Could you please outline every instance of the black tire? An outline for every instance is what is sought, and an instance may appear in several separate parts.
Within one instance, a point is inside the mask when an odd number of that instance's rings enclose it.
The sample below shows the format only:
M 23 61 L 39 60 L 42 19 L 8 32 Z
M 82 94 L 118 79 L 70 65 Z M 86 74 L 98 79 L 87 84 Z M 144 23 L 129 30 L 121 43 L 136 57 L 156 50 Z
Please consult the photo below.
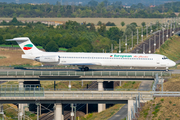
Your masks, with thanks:
M 87 71 L 90 69 L 87 67 L 85 67 L 84 70 Z

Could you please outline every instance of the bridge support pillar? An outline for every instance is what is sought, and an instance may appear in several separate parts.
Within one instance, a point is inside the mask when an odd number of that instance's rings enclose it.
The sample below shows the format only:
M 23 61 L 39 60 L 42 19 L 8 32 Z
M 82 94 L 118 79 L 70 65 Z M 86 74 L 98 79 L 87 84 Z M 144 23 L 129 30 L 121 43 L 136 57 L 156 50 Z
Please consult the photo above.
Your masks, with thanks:
M 103 80 L 99 80 L 97 81 L 98 83 L 98 91 L 103 91 L 104 89 L 103 84 Z M 106 104 L 101 104 L 103 103 L 100 104 L 99 102 L 98 107 L 98 113 L 99 113 L 106 109 Z
M 24 112 L 23 108 L 24 106 L 24 104 L 19 104 L 18 107 L 18 120 L 22 120 Z
M 0 104 L 0 115 L 2 119 L 3 120 L 4 120 L 4 115 L 3 108 L 3 104 Z
M 25 104 L 18 104 L 18 120 L 22 120 L 24 113 L 24 109 L 23 109 Z M 19 91 L 23 90 L 24 86 L 24 80 L 18 80 L 19 84 Z
M 98 91 L 103 91 L 104 90 L 103 85 L 103 80 L 99 80 L 97 81 L 98 83 Z
M 101 104 L 103 103 L 99 104 L 98 105 L 98 113 L 99 113 L 106 109 L 106 104 Z
M 128 100 L 128 114 L 130 118 L 130 120 L 131 120 L 131 109 L 133 106 L 133 100 Z
M 57 103 L 55 104 L 54 113 L 54 120 L 64 120 L 64 117 L 62 113 L 62 104 L 61 103 Z
M 23 90 L 24 86 L 24 80 L 18 80 L 19 84 L 19 90 Z

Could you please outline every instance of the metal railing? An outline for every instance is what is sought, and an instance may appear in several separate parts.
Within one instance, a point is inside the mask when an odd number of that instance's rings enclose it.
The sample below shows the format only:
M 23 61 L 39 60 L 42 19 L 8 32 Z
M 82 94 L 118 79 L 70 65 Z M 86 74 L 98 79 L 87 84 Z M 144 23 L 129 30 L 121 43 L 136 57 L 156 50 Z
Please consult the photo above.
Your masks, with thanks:
M 81 89 L 79 88 L 80 89 L 76 88 L 67 89 L 69 88 L 57 89 L 52 89 L 54 88 L 48 89 L 49 88 L 45 89 L 47 88 L 43 89 L 46 91 L 98 91 L 98 88 L 86 88 L 88 89 L 84 88 Z M 102 90 L 107 91 L 151 91 L 151 89 L 139 89 L 141 90 L 137 89 L 124 89 L 126 88 L 122 89 L 124 88 L 116 89 L 105 88 Z
M 161 76 L 169 76 L 172 74 L 168 72 L 158 71 L 85 71 L 87 72 L 79 71 L 0 71 L 0 76 L 156 76 L 154 75 L 158 73 Z
M 0 88 L 0 97 L 44 97 L 44 88 L 39 87 L 39 88 L 32 87 L 30 88 L 31 87 L 21 88 L 16 87 L 13 87 L 9 88 Z
M 149 92 L 140 92 L 142 93 L 136 92 L 120 92 L 116 91 L 110 92 L 112 91 L 108 92 L 110 91 L 83 91 L 85 92 L 79 91 L 78 92 L 76 91 L 77 92 L 71 91 L 59 91 L 57 92 L 45 91 L 45 97 L 60 97 L 64 98 L 62 97 L 75 98 L 81 98 L 79 97 L 83 98 L 81 97 L 85 98 L 88 97 L 95 98 L 100 97 L 111 98 L 115 97 L 118 98 L 127 97 L 125 98 L 130 97 L 136 97 L 138 95 L 144 99 L 151 100 L 153 97 L 153 93 Z
M 0 88 L 19 88 L 19 84 L 0 84 Z M 23 87 L 27 87 L 32 88 L 36 87 L 37 88 L 42 86 L 39 84 L 24 84 Z
M 152 91 L 156 91 L 157 85 L 159 82 L 159 78 L 158 73 L 156 73 L 153 85 L 152 87 Z
M 155 93 L 154 91 L 153 97 L 180 97 L 180 92 L 176 92 L 162 91 L 156 91 Z

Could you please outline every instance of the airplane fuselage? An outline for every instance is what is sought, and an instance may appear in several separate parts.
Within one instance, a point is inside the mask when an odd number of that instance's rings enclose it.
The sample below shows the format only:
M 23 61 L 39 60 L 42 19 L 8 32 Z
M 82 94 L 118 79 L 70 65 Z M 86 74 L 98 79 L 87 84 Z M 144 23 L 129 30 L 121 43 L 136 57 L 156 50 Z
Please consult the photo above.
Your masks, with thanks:
M 142 54 L 124 53 L 78 53 L 60 52 L 41 52 L 43 53 L 31 55 L 26 57 L 22 57 L 25 58 L 35 60 L 35 58 L 45 56 L 45 57 L 48 61 L 48 57 L 57 56 L 59 56 L 59 61 L 57 62 L 51 62 L 51 64 L 58 65 L 76 65 L 83 66 L 81 65 L 88 66 L 94 65 L 107 66 L 117 66 L 136 67 L 171 67 L 175 65 L 175 64 L 176 63 L 162 55 L 156 54 Z M 48 62 L 41 62 L 43 63 L 50 63 Z M 47 59 L 46 57 L 47 55 Z M 40 62 L 42 61 L 38 61 Z

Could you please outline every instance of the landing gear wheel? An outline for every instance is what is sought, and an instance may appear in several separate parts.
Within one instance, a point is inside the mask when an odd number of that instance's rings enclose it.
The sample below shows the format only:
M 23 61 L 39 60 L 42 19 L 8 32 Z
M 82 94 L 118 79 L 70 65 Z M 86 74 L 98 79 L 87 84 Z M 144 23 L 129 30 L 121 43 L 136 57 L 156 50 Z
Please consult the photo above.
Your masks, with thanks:
M 166 72 L 170 71 L 169 70 L 167 66 L 166 68 Z
M 84 68 L 85 71 L 89 71 L 89 68 L 87 67 Z
M 83 68 L 80 69 L 81 71 L 85 71 L 85 69 Z

